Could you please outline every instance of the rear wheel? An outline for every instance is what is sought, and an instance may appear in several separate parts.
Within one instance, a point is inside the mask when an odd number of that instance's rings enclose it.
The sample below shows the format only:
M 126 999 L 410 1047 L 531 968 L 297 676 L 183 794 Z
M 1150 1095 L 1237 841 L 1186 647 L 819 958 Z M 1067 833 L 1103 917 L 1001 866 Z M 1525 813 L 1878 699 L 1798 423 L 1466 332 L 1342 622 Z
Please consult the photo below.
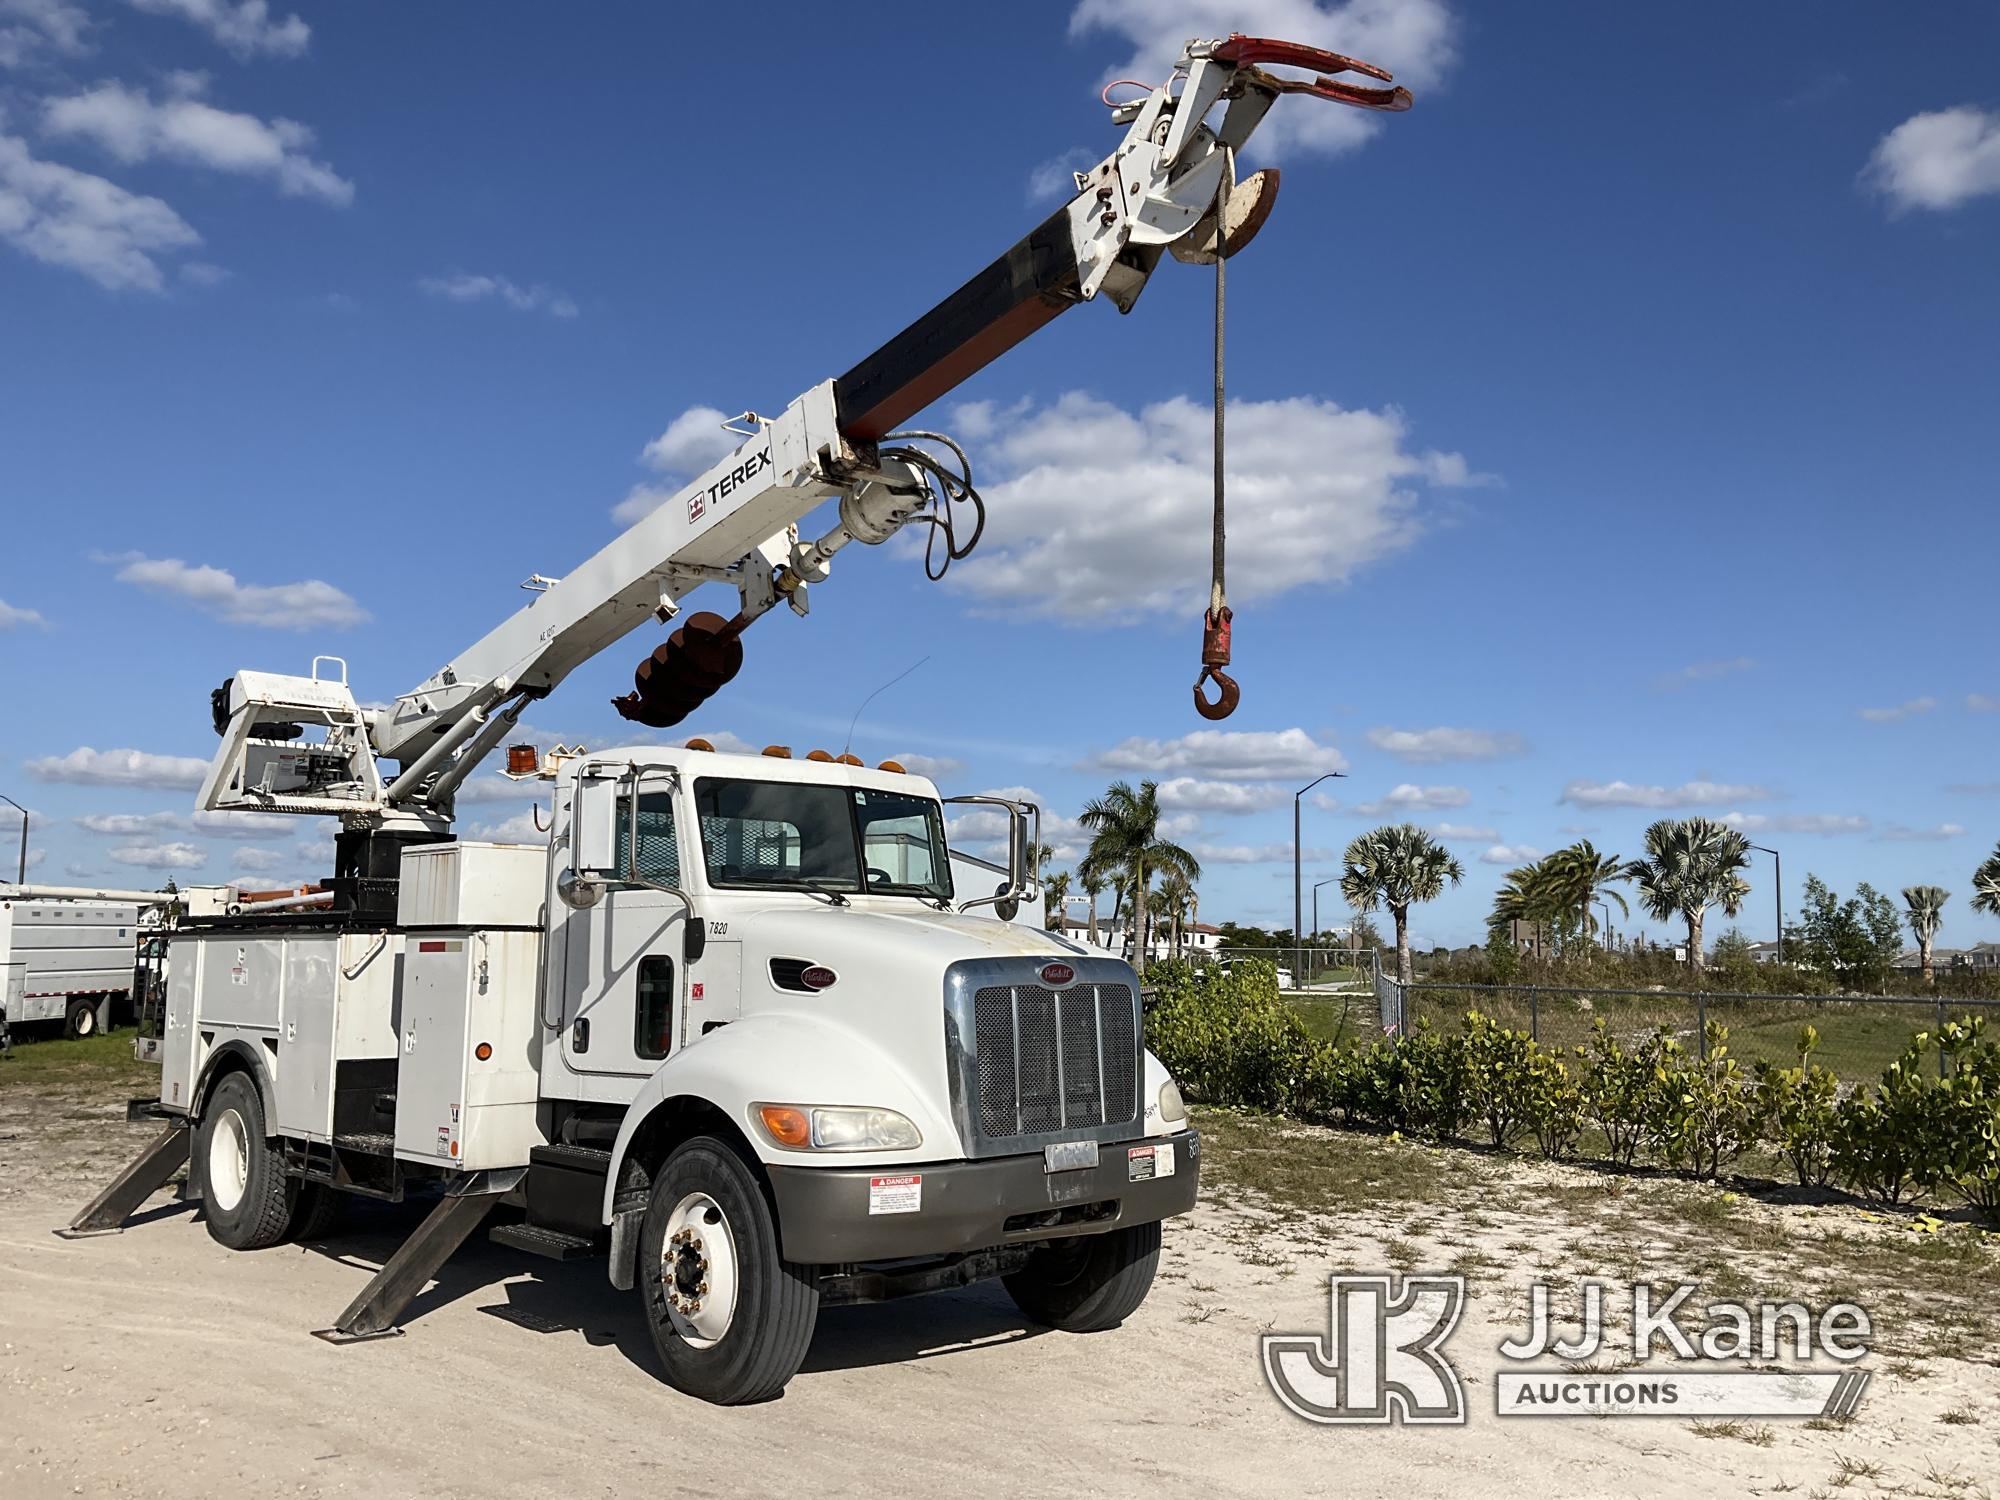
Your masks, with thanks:
M 217 1085 L 208 1101 L 196 1135 L 194 1157 L 202 1176 L 206 1224 L 212 1238 L 231 1249 L 246 1250 L 264 1248 L 282 1241 L 291 1223 L 298 1183 L 285 1175 L 282 1149 L 266 1138 L 262 1100 L 254 1083 L 246 1073 L 232 1072 Z
M 712 1137 L 695 1137 L 674 1150 L 654 1180 L 639 1243 L 638 1286 L 656 1351 L 669 1384 L 716 1404 L 743 1404 L 776 1397 L 802 1364 L 813 1335 L 819 1300 L 817 1269 L 782 1259 L 775 1220 L 756 1173 L 727 1143 Z
M 98 1035 L 101 1029 L 101 1019 L 98 1001 L 94 996 L 70 1000 L 66 1012 L 66 1034 L 73 1038 L 86 1038 Z
M 300 1183 L 290 1222 L 289 1237 L 300 1241 L 310 1241 L 330 1236 L 337 1230 L 344 1211 L 346 1194 L 323 1182 L 307 1181 Z
M 1037 1321 L 1074 1333 L 1094 1332 L 1117 1326 L 1143 1303 L 1155 1278 L 1161 1245 L 1161 1226 L 1157 1221 L 1059 1241 L 1038 1249 L 1021 1270 L 1002 1279 L 1021 1311 Z

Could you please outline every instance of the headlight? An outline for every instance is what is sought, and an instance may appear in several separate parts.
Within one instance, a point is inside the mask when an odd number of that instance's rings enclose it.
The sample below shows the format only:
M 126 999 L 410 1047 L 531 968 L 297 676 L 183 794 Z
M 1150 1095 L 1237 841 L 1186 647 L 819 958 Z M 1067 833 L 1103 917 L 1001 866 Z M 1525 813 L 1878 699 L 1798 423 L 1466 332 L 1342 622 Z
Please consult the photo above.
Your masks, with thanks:
M 767 1134 L 777 1145 L 795 1150 L 855 1151 L 909 1149 L 921 1144 L 920 1132 L 908 1118 L 893 1110 L 865 1107 L 818 1107 L 775 1105 L 761 1105 L 756 1113 Z
M 1163 1124 L 1185 1120 L 1187 1113 L 1183 1098 L 1176 1082 L 1170 1079 L 1160 1086 L 1158 1097 L 1159 1112 Z

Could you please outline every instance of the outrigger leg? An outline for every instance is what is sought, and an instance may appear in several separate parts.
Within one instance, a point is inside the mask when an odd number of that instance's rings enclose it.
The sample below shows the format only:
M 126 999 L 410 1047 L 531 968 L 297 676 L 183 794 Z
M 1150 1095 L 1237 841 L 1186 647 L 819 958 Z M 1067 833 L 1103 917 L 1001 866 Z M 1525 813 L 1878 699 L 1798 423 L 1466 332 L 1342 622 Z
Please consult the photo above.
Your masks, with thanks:
M 454 1184 L 399 1249 L 388 1260 L 330 1328 L 313 1330 L 313 1336 L 337 1345 L 402 1335 L 395 1321 L 489 1213 L 525 1176 L 524 1168 L 470 1173 Z
M 191 1127 L 184 1119 L 166 1126 L 157 1138 L 66 1226 L 53 1232 L 63 1239 L 77 1239 L 122 1232 L 123 1220 L 164 1184 L 190 1157 Z

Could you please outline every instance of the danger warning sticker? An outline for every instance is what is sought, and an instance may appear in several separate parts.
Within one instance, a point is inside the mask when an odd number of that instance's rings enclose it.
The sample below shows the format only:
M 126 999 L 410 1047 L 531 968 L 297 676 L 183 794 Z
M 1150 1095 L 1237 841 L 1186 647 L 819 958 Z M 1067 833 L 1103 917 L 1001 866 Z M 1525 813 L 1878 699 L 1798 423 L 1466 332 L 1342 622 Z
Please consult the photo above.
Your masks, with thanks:
M 903 1174 L 871 1177 L 869 1185 L 869 1215 L 881 1215 L 920 1212 L 922 1180 L 921 1174 Z
M 1172 1143 L 1132 1147 L 1128 1152 L 1128 1180 L 1135 1182 L 1174 1176 L 1176 1168 L 1175 1148 Z

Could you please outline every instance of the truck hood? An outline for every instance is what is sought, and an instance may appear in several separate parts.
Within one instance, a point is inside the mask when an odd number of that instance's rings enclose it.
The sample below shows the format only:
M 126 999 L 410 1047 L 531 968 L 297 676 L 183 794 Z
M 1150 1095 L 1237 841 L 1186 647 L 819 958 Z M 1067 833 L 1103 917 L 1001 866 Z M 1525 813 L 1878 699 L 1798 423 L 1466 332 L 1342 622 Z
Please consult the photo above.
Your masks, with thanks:
M 940 971 L 945 964 L 961 959 L 1001 957 L 1074 956 L 1089 952 L 1055 934 L 986 916 L 940 912 L 905 898 L 892 907 L 863 898 L 850 907 L 776 905 L 757 911 L 742 927 L 746 935 L 753 934 L 757 958 L 795 957 L 839 967 L 831 954 L 872 956 L 876 964 L 918 965 Z

